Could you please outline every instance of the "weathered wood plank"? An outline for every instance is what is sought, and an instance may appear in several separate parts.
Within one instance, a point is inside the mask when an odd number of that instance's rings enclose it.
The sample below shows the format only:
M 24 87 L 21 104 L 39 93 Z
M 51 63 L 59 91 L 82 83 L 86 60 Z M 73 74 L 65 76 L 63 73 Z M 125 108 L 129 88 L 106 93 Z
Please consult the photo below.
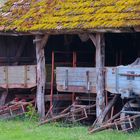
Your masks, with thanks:
M 63 92 L 73 92 L 79 93 L 81 92 L 86 93 L 88 92 L 93 93 L 97 92 L 95 91 L 96 79 L 96 69 L 94 68 L 78 68 L 62 67 L 57 67 L 56 70 L 56 76 L 57 90 Z
M 30 65 L 26 66 L 26 65 L 24 66 L 0 66 L 0 87 L 5 88 L 30 88 L 36 86 L 36 65 Z
M 86 86 L 70 86 L 70 84 L 66 90 L 65 86 L 61 85 L 57 85 L 57 90 L 61 92 L 69 92 L 82 93 L 96 93 L 96 87 L 94 86 L 90 86 L 89 90 L 87 90 Z
M 102 113 L 105 108 L 105 102 L 104 87 L 104 71 L 103 67 L 104 69 L 105 57 L 105 44 L 104 35 L 102 34 L 97 34 L 96 36 L 97 40 L 96 47 L 96 77 L 97 75 L 96 79 L 97 77 L 96 82 L 96 90 L 97 94 L 96 99 L 96 109 L 97 117 Z
M 53 95 L 53 100 L 57 100 L 62 101 L 60 100 L 65 101 L 71 101 L 72 99 L 72 94 L 55 94 L 57 95 Z M 46 102 L 51 100 L 51 96 L 49 95 L 45 95 L 45 100 Z
M 36 49 L 37 65 L 37 104 L 38 112 L 40 116 L 40 120 L 41 119 L 43 120 L 45 117 L 45 102 L 44 98 L 45 90 L 46 74 L 45 62 L 44 47 L 48 39 L 48 35 L 46 35 L 43 37 L 39 35 L 36 35 Z

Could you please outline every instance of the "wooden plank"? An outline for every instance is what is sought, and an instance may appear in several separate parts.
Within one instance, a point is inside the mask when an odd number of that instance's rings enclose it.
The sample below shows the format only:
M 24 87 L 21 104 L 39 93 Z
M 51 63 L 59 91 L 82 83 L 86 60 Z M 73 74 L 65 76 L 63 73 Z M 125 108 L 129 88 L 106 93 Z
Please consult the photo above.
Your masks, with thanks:
M 115 70 L 116 72 L 116 67 L 106 67 L 105 72 L 105 90 L 110 92 L 113 93 L 117 93 L 116 88 L 116 76 L 115 72 L 116 74 Z
M 5 88 L 28 88 L 35 87 L 36 85 L 36 65 L 30 65 L 26 66 L 27 65 L 23 66 L 0 66 L 0 87 Z
M 51 85 L 50 89 L 51 87 L 50 91 L 51 89 L 50 94 L 50 107 L 53 106 L 53 100 L 54 86 L 54 62 L 55 64 L 54 60 L 55 62 L 54 52 L 53 50 L 52 55 L 52 62 L 51 66 L 52 64 L 51 71 Z M 52 114 L 52 110 L 51 108 L 51 112 Z
M 90 88 L 91 89 L 87 90 L 86 86 L 70 86 L 70 84 L 66 90 L 65 87 L 66 86 L 61 85 L 57 85 L 57 90 L 61 92 L 69 92 L 82 93 L 90 93 L 88 92 L 92 93 L 96 93 L 96 87 L 94 86 L 90 86 Z
M 36 42 L 36 49 L 37 65 L 37 97 L 36 95 L 37 102 L 37 106 L 39 115 L 41 120 L 43 120 L 45 117 L 45 103 L 44 99 L 45 89 L 46 75 L 45 60 L 44 47 L 48 39 L 48 35 L 46 35 L 43 37 L 39 35 L 36 35 L 36 40 L 40 40 Z
M 25 63 L 29 62 L 33 62 L 35 59 L 34 57 L 20 57 L 16 59 L 15 57 L 7 57 L 9 58 L 5 57 L 0 57 L 0 63 L 5 63 L 3 64 L 9 63 L 7 62 L 14 63 L 15 61 L 22 62 L 27 62 Z
M 94 68 L 84 68 L 80 67 L 82 68 L 77 67 L 79 68 L 62 67 L 57 67 L 56 70 L 56 76 L 57 90 L 63 92 L 78 92 L 76 93 L 83 92 L 88 92 L 95 93 L 96 89 L 95 91 L 96 79 L 96 69 Z M 67 84 L 67 89 L 66 86 L 66 82 Z M 66 72 L 67 70 L 67 74 L 66 76 Z M 87 74 L 88 72 L 88 76 Z
M 26 66 L 27 68 L 27 84 L 26 82 L 27 86 L 27 88 L 30 83 L 31 83 L 35 85 L 36 87 L 37 75 L 37 66 L 36 65 L 32 66 L 28 66 L 30 65 Z
M 53 96 L 53 100 L 57 100 L 62 101 L 60 100 L 65 101 L 71 101 L 72 99 L 72 94 L 54 94 Z M 51 96 L 49 95 L 45 95 L 45 101 L 50 101 L 51 100 Z
M 0 69 L 0 85 L 5 85 L 6 83 L 5 71 L 5 67 L 3 66 L 1 66 Z
M 7 78 L 8 82 L 8 86 L 9 85 L 13 83 L 16 84 L 20 83 L 24 85 L 24 80 L 25 82 L 24 78 L 25 74 L 24 69 L 25 71 L 24 66 L 19 66 L 21 67 L 7 67 L 8 69 L 7 68 L 8 72 L 8 80 Z

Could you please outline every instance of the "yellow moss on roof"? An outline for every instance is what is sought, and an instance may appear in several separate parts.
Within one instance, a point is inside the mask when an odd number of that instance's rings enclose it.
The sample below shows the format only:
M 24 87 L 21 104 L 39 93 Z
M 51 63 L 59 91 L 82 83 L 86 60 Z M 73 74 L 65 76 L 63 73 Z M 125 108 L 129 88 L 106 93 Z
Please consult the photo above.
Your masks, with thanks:
M 1 12 L 0 19 L 1 21 L 0 26 L 1 26 L 5 27 L 3 29 L 7 31 L 8 30 L 25 31 L 48 30 L 54 30 L 69 29 L 67 30 L 76 29 L 89 29 L 116 28 L 131 27 L 140 26 L 140 0 L 10 0 L 1 8 Z

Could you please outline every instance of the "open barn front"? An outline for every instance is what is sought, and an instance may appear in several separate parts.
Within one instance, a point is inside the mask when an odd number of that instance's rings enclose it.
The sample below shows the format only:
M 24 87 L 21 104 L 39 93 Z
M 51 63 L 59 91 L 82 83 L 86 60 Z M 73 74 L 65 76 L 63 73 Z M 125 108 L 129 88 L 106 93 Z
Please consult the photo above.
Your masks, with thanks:
M 122 131 L 129 131 L 140 129 L 140 90 L 139 86 L 140 80 L 140 52 L 139 48 L 140 42 L 140 0 L 106 0 L 82 0 L 3 0 L 0 3 L 0 87 L 0 117 L 4 118 L 7 113 L 11 117 L 15 117 L 17 111 L 19 116 L 25 114 L 27 105 L 30 103 L 35 107 L 41 125 L 50 122 L 62 120 L 62 121 L 72 123 L 78 122 L 86 124 L 92 124 L 88 132 L 91 133 L 110 128 Z
M 107 33 L 106 36 L 106 62 L 106 66 L 110 66 L 127 65 L 133 63 L 139 56 L 140 58 L 140 48 L 139 50 L 140 42 L 140 33 L 115 33 L 117 34 L 111 33 Z
M 17 104 L 19 102 L 29 102 L 33 100 L 34 100 L 35 95 L 34 90 L 35 92 L 36 82 L 36 62 L 35 49 L 33 43 L 33 37 L 31 36 L 0 36 L 0 95 L 0 107 L 1 111 L 0 118 L 4 118 L 15 117 L 15 116 L 21 114 L 19 113 L 24 113 L 24 108 L 21 109 L 21 105 L 19 108 L 13 104 Z M 11 114 L 9 110 L 11 106 Z
M 96 60 L 95 53 L 95 47 L 92 42 L 88 37 L 84 36 L 84 39 L 77 35 L 51 35 L 49 39 L 45 49 L 46 67 L 46 94 L 45 98 L 46 102 L 46 111 L 49 110 L 49 116 L 52 112 L 53 115 L 60 115 L 66 108 L 75 104 L 81 106 L 81 107 L 86 106 L 91 106 L 96 104 L 96 85 L 93 81 L 96 80 L 95 64 Z M 105 66 L 109 67 L 113 67 L 121 65 L 126 65 L 130 64 L 136 60 L 139 56 L 139 50 L 140 40 L 139 42 L 140 34 L 138 33 L 123 33 L 119 34 L 113 33 L 106 33 L 105 36 Z M 91 109 L 87 108 L 86 115 L 82 112 L 79 112 L 84 115 L 81 122 L 85 122 L 85 120 L 91 123 L 96 119 L 96 108 L 94 105 Z M 107 117 L 111 117 L 119 111 L 120 111 L 123 105 L 126 101 L 118 97 L 117 102 L 118 104 L 114 107 L 112 107 L 111 111 Z M 112 94 L 106 91 L 104 95 L 105 97 L 105 104 L 107 105 L 112 98 Z M 72 121 L 79 120 L 76 117 L 68 120 L 76 119 Z M 94 85 L 92 89 L 92 87 L 92 81 Z M 78 116 L 80 114 L 74 114 Z M 91 75 L 93 71 L 93 76 Z M 87 115 L 86 119 L 84 118 Z
M 42 75 L 45 79 L 45 83 L 44 96 L 42 101 L 45 101 L 45 111 L 49 117 L 53 115 L 53 116 L 60 115 L 65 109 L 69 111 L 75 112 L 71 114 L 70 113 L 70 117 L 65 117 L 65 120 L 70 121 L 79 121 L 83 123 L 93 123 L 97 116 L 96 103 L 96 94 L 97 96 L 96 87 L 96 58 L 96 48 L 89 36 L 86 34 L 66 34 L 62 35 L 50 35 L 44 43 L 44 58 L 45 71 L 46 75 Z M 36 87 L 38 79 L 37 80 L 38 71 L 36 67 L 41 59 L 38 57 L 37 59 L 37 54 L 36 43 L 41 40 L 33 36 L 0 36 L 0 43 L 1 47 L 0 55 L 1 81 L 5 81 L 3 85 L 1 83 L 1 101 L 2 105 L 11 101 L 16 98 L 17 99 L 33 100 L 36 96 L 37 88 Z M 140 54 L 139 47 L 140 43 L 139 39 L 140 37 L 140 33 L 108 33 L 104 34 L 105 52 L 105 67 L 115 67 L 121 65 L 127 65 L 132 63 L 138 58 Z M 118 98 L 117 101 L 118 104 L 112 108 L 108 116 L 107 117 L 113 116 L 115 114 L 120 110 L 127 100 L 125 99 Z M 104 96 L 105 99 L 104 102 L 106 106 L 112 98 L 112 93 L 105 91 Z M 8 76 L 8 80 L 12 79 L 13 82 L 10 86 L 10 81 L 6 81 Z M 18 79 L 13 79 L 17 77 L 16 76 L 21 78 L 20 82 L 18 82 Z M 30 78 L 32 81 L 32 86 L 30 83 Z M 9 67 L 9 71 L 8 73 L 7 67 Z M 22 80 L 23 82 L 20 84 Z M 7 96 L 7 92 L 9 93 Z
M 95 48 L 92 43 L 86 37 L 84 41 L 81 41 L 81 40 L 78 35 L 70 35 L 66 34 L 68 35 L 54 35 L 50 36 L 47 44 L 45 49 L 46 65 L 46 89 L 47 87 L 46 94 L 47 94 L 45 98 L 47 100 L 46 104 L 46 108 L 50 107 L 49 112 L 55 115 L 61 114 L 61 112 L 75 103 L 80 106 L 90 106 L 91 104 L 95 104 L 96 96 L 96 94 L 89 93 L 87 94 L 88 91 L 86 90 L 77 91 L 76 86 L 76 84 L 73 88 L 73 90 L 63 90 L 63 91 L 58 89 L 57 76 L 57 68 L 75 68 L 79 67 L 82 68 L 86 67 L 90 68 L 95 67 Z M 91 110 L 89 107 L 88 111 L 88 115 L 92 116 L 92 120 L 93 120 L 93 116 L 95 116 L 95 107 Z M 78 112 L 76 116 L 81 115 L 81 117 L 75 119 L 78 120 L 82 118 L 84 119 L 85 115 L 87 116 L 87 113 L 82 115 L 83 111 L 79 109 L 79 114 Z M 71 79 L 75 78 L 72 75 Z M 65 74 L 65 69 L 64 72 L 63 74 Z M 77 80 L 79 80 L 78 78 L 77 76 Z M 65 82 L 64 80 L 63 83 Z M 70 117 L 69 120 L 71 119 Z

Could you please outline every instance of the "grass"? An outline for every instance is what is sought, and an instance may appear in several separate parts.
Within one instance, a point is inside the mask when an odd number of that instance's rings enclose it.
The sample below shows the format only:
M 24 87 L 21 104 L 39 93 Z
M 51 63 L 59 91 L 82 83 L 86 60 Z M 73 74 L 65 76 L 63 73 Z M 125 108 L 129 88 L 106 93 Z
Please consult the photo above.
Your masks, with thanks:
M 36 123 L 27 121 L 21 121 L 17 120 L 19 121 L 12 121 L 0 122 L 0 140 L 42 140 L 140 140 L 140 131 L 135 133 L 127 134 L 121 132 L 111 131 L 104 131 L 100 132 L 90 135 L 88 134 L 87 127 L 82 126 L 66 127 L 61 127 L 60 125 L 54 124 L 49 124 L 38 127 Z

